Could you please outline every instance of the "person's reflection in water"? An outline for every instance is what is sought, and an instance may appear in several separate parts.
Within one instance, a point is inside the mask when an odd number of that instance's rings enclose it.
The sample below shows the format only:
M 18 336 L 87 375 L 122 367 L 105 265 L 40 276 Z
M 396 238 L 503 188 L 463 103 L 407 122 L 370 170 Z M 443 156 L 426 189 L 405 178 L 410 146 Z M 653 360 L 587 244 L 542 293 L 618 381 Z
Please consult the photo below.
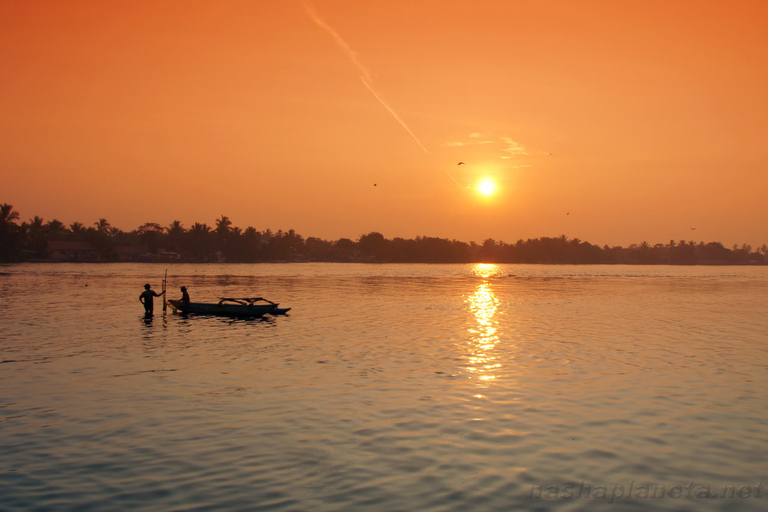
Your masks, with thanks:
M 153 298 L 161 296 L 166 292 L 164 291 L 159 294 L 152 290 L 150 284 L 144 284 L 145 291 L 139 295 L 139 301 L 144 305 L 145 311 L 145 317 L 153 317 Z

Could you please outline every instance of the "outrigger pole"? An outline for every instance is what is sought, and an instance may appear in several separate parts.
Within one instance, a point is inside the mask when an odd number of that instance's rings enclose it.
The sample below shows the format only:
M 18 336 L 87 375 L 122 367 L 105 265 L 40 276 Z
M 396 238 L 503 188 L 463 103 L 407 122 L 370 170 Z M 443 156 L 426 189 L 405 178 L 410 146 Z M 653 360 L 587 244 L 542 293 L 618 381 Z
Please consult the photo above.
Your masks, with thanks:
M 165 316 L 167 309 L 167 296 L 166 292 L 167 288 L 167 270 L 166 268 L 164 278 L 162 282 L 163 302 L 163 313 Z

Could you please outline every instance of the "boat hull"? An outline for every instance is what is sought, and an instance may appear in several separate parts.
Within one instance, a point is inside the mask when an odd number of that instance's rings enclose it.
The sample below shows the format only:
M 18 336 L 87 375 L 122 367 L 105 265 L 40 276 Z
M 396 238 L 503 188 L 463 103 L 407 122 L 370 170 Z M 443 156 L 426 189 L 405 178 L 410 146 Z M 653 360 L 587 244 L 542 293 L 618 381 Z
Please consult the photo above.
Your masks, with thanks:
M 231 304 L 198 303 L 190 302 L 183 302 L 176 300 L 168 300 L 168 303 L 176 310 L 183 313 L 188 313 L 204 315 L 230 316 L 245 317 L 260 317 L 270 312 L 276 308 L 276 304 L 255 304 L 251 305 Z

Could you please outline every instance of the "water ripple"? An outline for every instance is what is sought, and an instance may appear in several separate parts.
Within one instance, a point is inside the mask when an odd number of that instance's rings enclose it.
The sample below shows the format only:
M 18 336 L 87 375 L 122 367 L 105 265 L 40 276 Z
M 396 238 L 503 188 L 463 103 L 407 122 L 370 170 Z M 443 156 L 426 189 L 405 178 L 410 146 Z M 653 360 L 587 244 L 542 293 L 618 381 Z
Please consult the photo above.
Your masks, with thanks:
M 0 342 L 0 494 L 7 509 L 367 511 L 394 510 L 761 510 L 765 499 L 651 500 L 633 497 L 624 500 L 530 498 L 536 486 L 627 486 L 629 481 L 671 486 L 689 484 L 754 486 L 766 480 L 764 461 L 768 454 L 762 398 L 768 388 L 768 320 L 764 313 L 768 279 L 765 270 L 745 268 L 587 267 L 432 265 L 182 265 L 169 267 L 169 274 L 201 297 L 259 293 L 293 308 L 291 316 L 252 321 L 170 315 L 144 320 L 136 299 L 148 274 L 161 275 L 164 267 L 149 265 L 12 265 L 4 268 L 3 287 L 16 300 L 5 305 Z M 44 317 L 39 314 L 39 295 L 44 292 L 51 298 Z

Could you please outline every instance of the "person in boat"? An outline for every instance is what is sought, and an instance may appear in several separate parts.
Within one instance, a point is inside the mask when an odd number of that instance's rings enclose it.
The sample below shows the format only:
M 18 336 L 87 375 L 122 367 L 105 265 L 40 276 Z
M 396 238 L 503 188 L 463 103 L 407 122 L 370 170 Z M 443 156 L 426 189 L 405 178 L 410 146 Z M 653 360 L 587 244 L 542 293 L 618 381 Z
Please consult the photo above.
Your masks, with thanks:
M 150 284 L 144 284 L 145 291 L 139 295 L 139 300 L 144 306 L 146 316 L 153 316 L 153 298 L 162 296 L 166 292 L 164 291 L 159 294 L 152 290 Z
M 186 286 L 181 286 L 182 297 L 180 298 L 180 302 L 184 302 L 186 303 L 190 302 L 190 297 L 188 293 L 187 288 Z

